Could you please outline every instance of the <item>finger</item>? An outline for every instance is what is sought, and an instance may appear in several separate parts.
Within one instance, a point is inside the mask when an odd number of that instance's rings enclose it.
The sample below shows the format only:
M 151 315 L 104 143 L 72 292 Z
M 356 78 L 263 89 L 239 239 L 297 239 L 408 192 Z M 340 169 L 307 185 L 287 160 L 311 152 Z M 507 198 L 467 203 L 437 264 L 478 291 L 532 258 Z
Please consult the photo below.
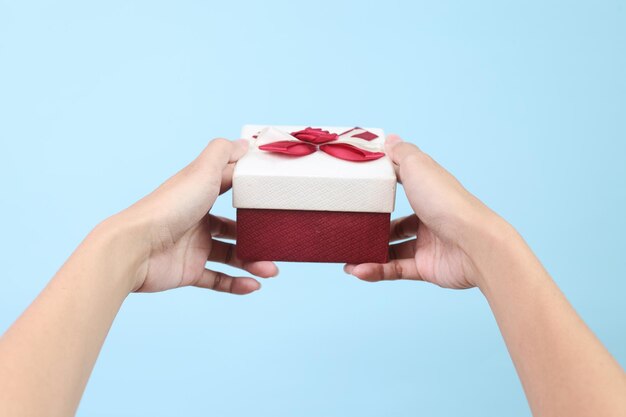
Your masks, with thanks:
M 191 285 L 197 287 L 210 289 L 221 292 L 225 292 L 239 295 L 243 295 L 251 293 L 260 289 L 261 285 L 259 282 L 252 278 L 248 277 L 234 277 L 224 273 L 207 269 L 205 269 L 200 277 Z
M 393 149 L 397 144 L 405 143 L 399 135 L 393 134 L 389 134 L 385 139 L 385 148 L 386 152 L 392 160 L 394 168 L 398 182 L 402 184 L 402 179 L 399 170 L 400 165 L 399 164 L 397 155 L 394 159 L 394 153 Z M 417 152 L 419 149 L 416 145 L 410 144 Z
M 388 154 L 396 167 L 398 175 L 398 179 L 402 181 L 405 189 L 410 190 L 425 191 L 429 190 L 436 191 L 443 191 L 455 188 L 456 190 L 463 189 L 459 182 L 446 170 L 427 154 L 422 151 L 415 145 L 411 143 L 402 141 L 397 135 L 391 135 L 397 139 L 387 145 Z
M 390 224 L 390 242 L 392 242 L 409 238 L 416 236 L 418 230 L 419 224 L 419 220 L 416 215 L 412 215 L 404 217 L 393 220 Z
M 407 259 L 414 258 L 416 253 L 416 239 L 412 239 L 407 241 L 389 246 L 389 259 Z
M 236 239 L 236 223 L 234 220 L 219 216 L 209 214 L 209 223 L 210 233 L 213 237 L 232 240 Z
M 225 139 L 215 139 L 203 150 L 199 156 L 175 175 L 169 179 L 156 190 L 140 202 L 136 207 L 143 207 L 146 212 L 151 214 L 157 211 L 163 212 L 167 216 L 180 217 L 179 214 L 184 214 L 189 223 L 184 226 L 192 224 L 205 215 L 217 198 L 221 189 L 225 190 L 230 186 L 232 179 L 232 171 L 227 165 L 237 160 L 247 151 L 247 140 L 231 142 Z M 222 174 L 226 174 L 226 178 L 223 185 Z
M 417 146 L 411 143 L 403 141 L 398 135 L 391 134 L 386 138 L 385 147 L 387 153 L 394 165 L 399 182 L 403 183 L 403 170 L 400 168 L 405 165 L 406 159 L 412 160 L 422 155 L 427 156 Z
M 196 184 L 205 184 L 207 190 L 220 190 L 223 188 L 227 188 L 232 180 L 232 171 L 227 169 L 225 174 L 231 176 L 226 181 L 224 187 L 222 185 L 223 180 L 222 175 L 229 164 L 237 161 L 240 157 L 244 155 L 247 149 L 247 140 L 239 140 L 232 142 L 222 138 L 218 138 L 211 141 L 194 161 L 183 170 Z
M 393 162 L 398 178 L 402 183 L 411 206 L 421 221 L 430 226 L 441 224 L 443 220 L 467 220 L 463 218 L 476 213 L 476 208 L 483 209 L 482 204 L 463 187 L 458 180 L 428 155 L 411 143 L 405 142 L 395 135 L 391 135 L 391 140 L 386 146 L 387 153 Z
M 395 259 L 385 264 L 371 263 L 367 263 L 355 265 L 351 264 L 347 264 L 343 269 L 348 273 L 362 280 L 370 282 L 374 282 L 386 280 L 395 280 L 402 279 L 421 280 L 414 259 Z
M 230 243 L 213 240 L 211 251 L 208 257 L 208 261 L 212 261 L 222 263 L 237 268 L 245 270 L 258 277 L 267 278 L 275 276 L 278 274 L 278 269 L 274 263 L 269 261 L 261 261 L 249 262 L 241 260 L 237 255 L 236 249 L 236 245 Z
M 220 195 L 224 193 L 229 190 L 232 186 L 232 178 L 234 170 L 235 163 L 228 163 L 222 172 L 220 188 Z
M 246 152 L 248 145 L 248 141 L 244 139 L 240 139 L 235 141 L 230 141 L 223 138 L 217 138 L 210 141 L 209 143 L 201 153 L 197 159 L 208 167 L 218 167 L 221 171 L 227 164 L 237 162 Z
M 385 139 L 385 146 L 392 146 L 402 141 L 401 137 L 399 135 L 395 134 L 391 133 L 393 134 L 388 134 L 386 138 Z

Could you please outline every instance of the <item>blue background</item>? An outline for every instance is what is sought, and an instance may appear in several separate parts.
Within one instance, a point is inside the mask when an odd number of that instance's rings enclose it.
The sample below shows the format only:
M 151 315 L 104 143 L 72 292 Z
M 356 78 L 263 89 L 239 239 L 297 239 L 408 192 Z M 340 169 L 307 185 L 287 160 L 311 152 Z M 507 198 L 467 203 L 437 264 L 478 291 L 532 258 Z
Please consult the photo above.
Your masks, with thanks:
M 89 230 L 101 219 L 133 203 L 191 160 L 213 136 L 236 137 L 243 123 L 380 126 L 414 141 L 457 176 L 470 190 L 519 228 L 578 311 L 623 366 L 626 362 L 626 255 L 626 7 L 623 1 L 308 1 L 221 2 L 175 1 L 32 2 L 0 0 L 0 277 L 0 331 L 4 331 L 37 294 Z M 79 416 L 244 416 L 414 416 L 529 416 L 522 389 L 485 300 L 477 290 L 454 291 L 414 282 L 363 283 L 343 273 L 340 265 L 281 265 L 281 277 L 263 282 L 264 290 L 244 298 L 195 289 L 181 289 L 159 294 L 132 294 L 124 305 L 110 333 L 79 409 Z M 233 216 L 229 193 L 216 204 L 215 213 Z M 400 191 L 396 215 L 408 215 L 410 207 Z

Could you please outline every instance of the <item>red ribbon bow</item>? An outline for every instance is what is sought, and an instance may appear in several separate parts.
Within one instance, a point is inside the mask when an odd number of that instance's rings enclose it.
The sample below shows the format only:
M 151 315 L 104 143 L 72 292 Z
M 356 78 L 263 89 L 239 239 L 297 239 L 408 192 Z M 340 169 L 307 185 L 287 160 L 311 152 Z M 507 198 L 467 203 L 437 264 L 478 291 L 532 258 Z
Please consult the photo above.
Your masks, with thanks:
M 297 157 L 309 155 L 319 150 L 339 159 L 356 162 L 364 162 L 378 159 L 386 155 L 382 152 L 375 152 L 360 148 L 352 144 L 339 141 L 340 137 L 347 135 L 351 132 L 358 130 L 363 131 L 349 136 L 349 137 L 370 141 L 378 137 L 375 133 L 356 127 L 348 130 L 340 134 L 333 133 L 317 128 L 308 127 L 302 130 L 289 134 L 299 141 L 287 140 L 278 141 L 260 145 L 259 149 L 271 152 L 283 154 Z

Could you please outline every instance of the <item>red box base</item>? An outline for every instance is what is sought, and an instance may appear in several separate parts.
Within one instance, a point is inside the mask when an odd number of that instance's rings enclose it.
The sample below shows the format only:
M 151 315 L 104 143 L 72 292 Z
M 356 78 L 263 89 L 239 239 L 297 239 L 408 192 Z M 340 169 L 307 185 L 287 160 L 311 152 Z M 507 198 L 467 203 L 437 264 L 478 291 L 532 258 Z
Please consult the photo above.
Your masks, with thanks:
M 362 263 L 369 262 L 383 263 L 388 261 L 390 213 L 373 213 L 258 209 L 246 209 L 238 208 L 237 213 L 237 253 L 240 258 L 248 261 L 269 260 L 273 261 Z

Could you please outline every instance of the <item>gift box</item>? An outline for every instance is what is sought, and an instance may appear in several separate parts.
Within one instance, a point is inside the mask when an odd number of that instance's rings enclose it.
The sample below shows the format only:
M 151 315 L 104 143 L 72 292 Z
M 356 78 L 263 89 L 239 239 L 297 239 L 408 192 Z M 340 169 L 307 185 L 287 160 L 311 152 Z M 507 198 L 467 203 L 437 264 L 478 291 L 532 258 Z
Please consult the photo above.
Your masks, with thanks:
M 388 256 L 390 217 L 395 201 L 396 179 L 392 163 L 384 151 L 384 132 L 376 128 L 341 127 L 271 126 L 245 125 L 241 136 L 251 141 L 248 151 L 236 164 L 233 176 L 233 204 L 237 213 L 237 255 L 246 261 L 269 260 L 273 261 L 358 263 L 369 262 L 387 262 Z

